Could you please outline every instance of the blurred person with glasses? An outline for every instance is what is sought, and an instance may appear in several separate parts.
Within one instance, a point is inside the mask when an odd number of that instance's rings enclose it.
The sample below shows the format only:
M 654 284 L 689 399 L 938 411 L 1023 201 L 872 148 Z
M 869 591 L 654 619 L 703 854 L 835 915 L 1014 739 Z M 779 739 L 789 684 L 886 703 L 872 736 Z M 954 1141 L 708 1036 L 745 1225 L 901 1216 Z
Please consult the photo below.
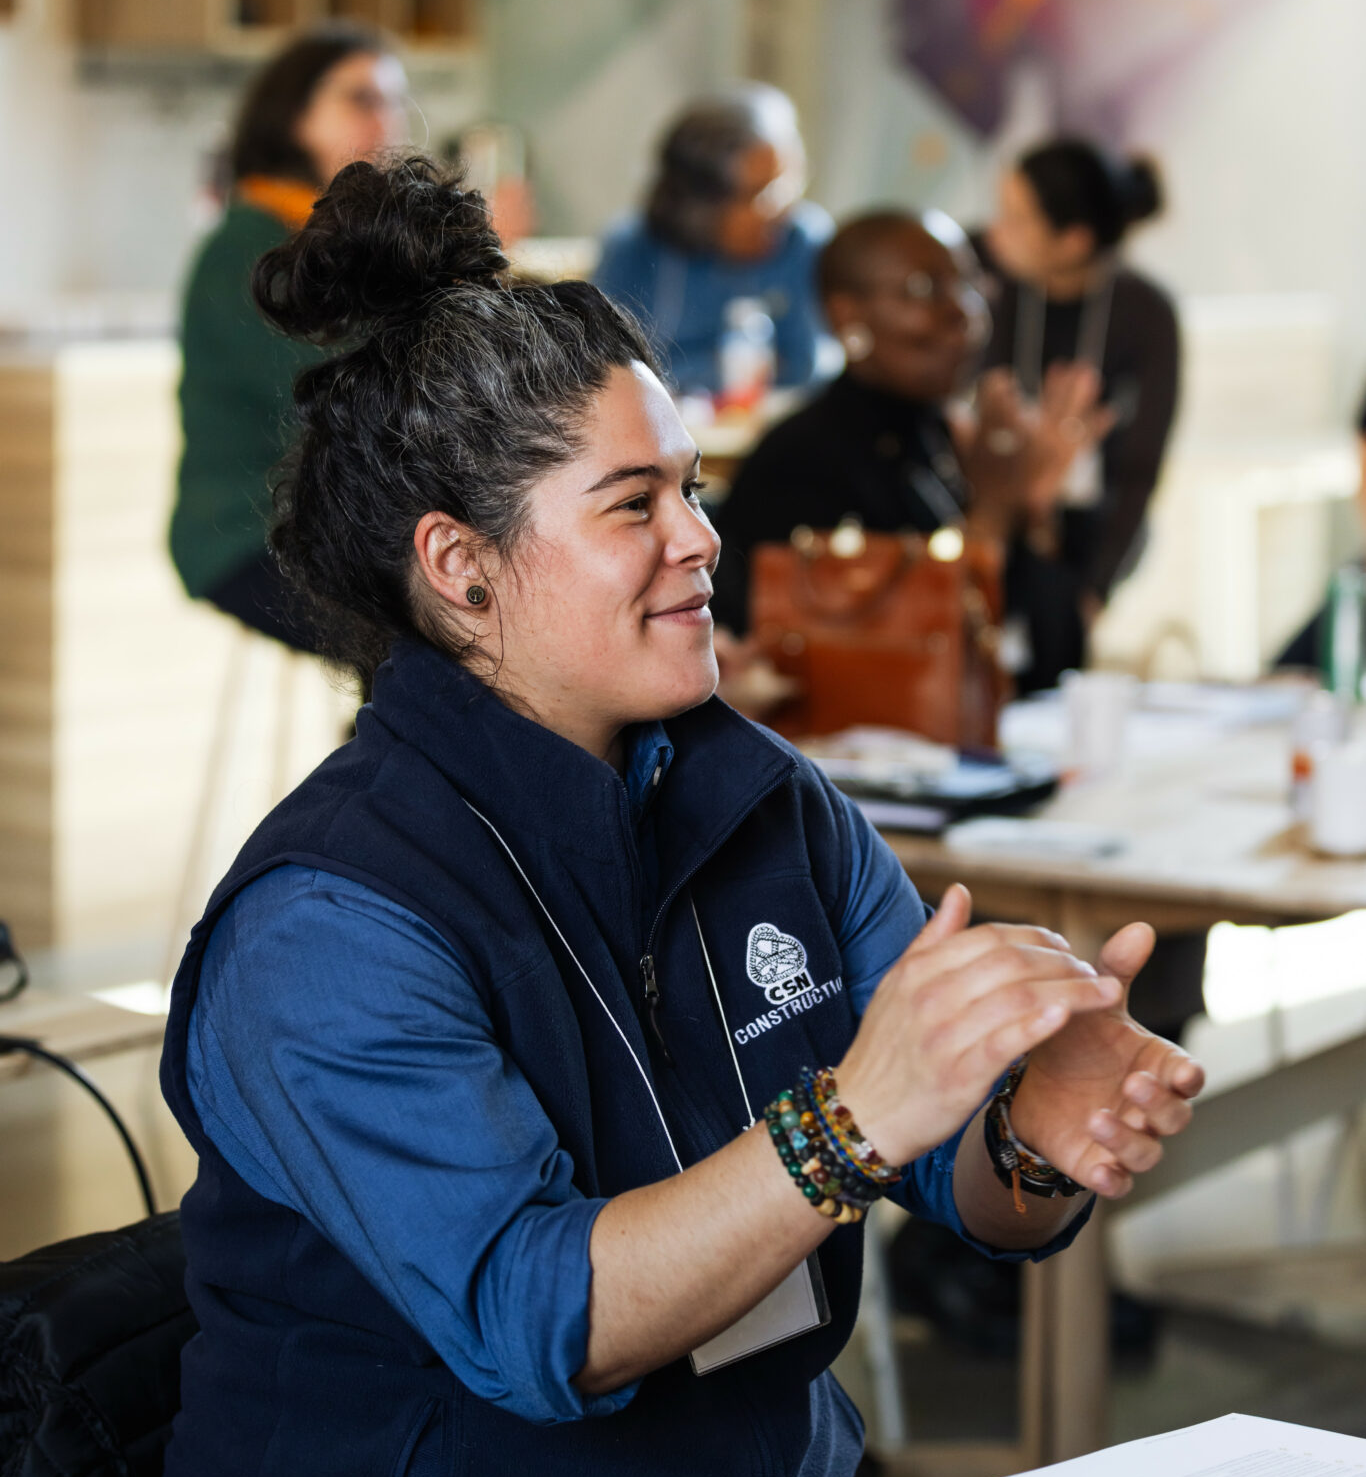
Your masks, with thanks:
M 806 160 L 794 105 L 784 93 L 766 84 L 746 83 L 690 105 L 666 131 L 644 211 L 615 224 L 606 237 L 594 282 L 610 297 L 637 315 L 653 332 L 673 385 L 687 394 L 722 390 L 722 345 L 742 306 L 770 322 L 775 382 L 781 386 L 801 386 L 814 378 L 823 327 L 814 284 L 815 260 L 832 227 L 824 210 L 802 198 L 806 185 Z
M 819 285 L 825 313 L 845 352 L 845 371 L 793 417 L 773 428 L 749 457 L 715 518 L 726 552 L 717 574 L 713 610 L 719 623 L 738 635 L 747 625 L 749 550 L 760 543 L 786 540 L 795 527 L 830 528 L 851 517 L 872 533 L 931 532 L 950 524 L 1000 545 L 1017 685 L 1024 692 L 1051 685 L 1080 655 L 1081 628 L 1075 600 L 1050 551 L 1035 548 L 1029 536 L 1034 509 L 1050 507 L 1078 447 L 1093 443 L 1108 427 L 1108 415 L 1097 406 L 1098 379 L 1086 366 L 1056 368 L 1049 375 L 1039 404 L 1026 403 L 1008 369 L 993 371 L 978 382 L 973 413 L 950 416 L 951 400 L 971 388 L 972 372 L 991 327 L 978 264 L 961 229 L 944 214 L 884 210 L 858 217 L 842 226 L 819 257 Z M 732 650 L 723 640 L 719 650 L 739 673 L 752 656 L 744 645 Z
M 223 216 L 201 247 L 186 288 L 182 322 L 183 374 L 180 393 L 184 446 L 170 531 L 171 554 L 186 590 L 261 633 L 300 649 L 313 649 L 312 637 L 292 608 L 265 539 L 270 497 L 266 476 L 287 449 L 284 436 L 294 376 L 322 355 L 314 345 L 292 341 L 269 328 L 250 301 L 250 274 L 256 261 L 303 224 L 316 198 L 347 163 L 380 155 L 407 137 L 407 82 L 402 65 L 381 32 L 348 23 L 332 23 L 301 34 L 263 68 L 243 99 L 228 153 L 230 188 Z

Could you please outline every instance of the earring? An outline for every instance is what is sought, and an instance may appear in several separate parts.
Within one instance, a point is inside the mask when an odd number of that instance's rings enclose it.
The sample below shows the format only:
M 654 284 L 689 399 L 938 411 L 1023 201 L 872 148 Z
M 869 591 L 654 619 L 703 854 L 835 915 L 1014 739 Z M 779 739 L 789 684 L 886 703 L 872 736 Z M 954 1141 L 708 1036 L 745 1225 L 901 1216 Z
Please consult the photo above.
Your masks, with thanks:
M 474 606 L 482 605 L 487 597 L 487 591 L 481 586 L 476 584 L 470 586 L 466 593 L 467 602 Z
M 867 325 L 860 322 L 856 322 L 846 326 L 839 336 L 848 361 L 856 363 L 866 359 L 872 352 L 874 345 L 874 337 Z

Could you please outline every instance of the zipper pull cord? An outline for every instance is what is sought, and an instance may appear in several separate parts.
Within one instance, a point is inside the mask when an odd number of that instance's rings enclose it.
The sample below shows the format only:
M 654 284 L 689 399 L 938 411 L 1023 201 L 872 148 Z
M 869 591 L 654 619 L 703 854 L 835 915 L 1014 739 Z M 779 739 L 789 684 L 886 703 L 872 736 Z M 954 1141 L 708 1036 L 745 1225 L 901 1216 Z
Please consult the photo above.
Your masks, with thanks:
M 659 1016 L 662 1000 L 655 973 L 655 962 L 652 954 L 647 953 L 640 960 L 640 971 L 643 979 L 650 1027 L 666 1063 L 672 1067 L 676 1066 L 664 1036 Z

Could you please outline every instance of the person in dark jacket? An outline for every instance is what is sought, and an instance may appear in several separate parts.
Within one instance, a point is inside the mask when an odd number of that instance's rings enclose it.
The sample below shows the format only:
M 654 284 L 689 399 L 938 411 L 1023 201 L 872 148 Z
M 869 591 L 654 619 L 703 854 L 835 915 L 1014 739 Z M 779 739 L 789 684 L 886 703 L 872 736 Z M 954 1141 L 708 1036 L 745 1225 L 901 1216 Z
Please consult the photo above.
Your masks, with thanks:
M 1140 554 L 1146 509 L 1158 480 L 1177 405 L 1180 373 L 1179 325 L 1172 299 L 1156 282 L 1124 264 L 1122 251 L 1133 227 L 1160 214 L 1164 201 L 1155 164 L 1144 158 L 1121 158 L 1088 139 L 1062 138 L 1029 150 L 1001 178 L 997 215 L 975 243 L 989 277 L 993 325 L 983 364 L 1012 368 L 1025 396 L 1040 396 L 1050 367 L 1062 364 L 1088 364 L 1100 377 L 1101 399 L 1112 413 L 1107 435 L 1073 462 L 1052 507 L 1053 537 L 1078 586 L 1083 618 L 1089 626 Z
M 292 378 L 320 356 L 316 347 L 273 332 L 251 305 L 249 279 L 255 261 L 303 223 L 318 193 L 344 164 L 394 146 L 406 135 L 406 83 L 401 65 L 378 31 L 337 21 L 297 37 L 262 70 L 244 99 L 228 157 L 232 186 L 222 218 L 202 245 L 186 286 L 182 322 L 183 371 L 180 398 L 184 444 L 169 537 L 173 561 L 189 596 L 206 600 L 255 630 L 297 648 L 312 649 L 313 640 L 291 609 L 288 591 L 267 548 L 268 472 L 284 453 Z
M 1039 407 L 1025 405 L 1007 370 L 986 375 L 978 389 L 975 424 L 951 428 L 946 410 L 948 398 L 965 387 L 988 326 L 975 260 L 960 229 L 946 217 L 887 209 L 844 223 L 819 258 L 819 282 L 825 313 L 846 348 L 845 372 L 789 419 L 771 430 L 744 463 L 716 519 L 727 552 L 717 573 L 717 621 L 738 635 L 747 629 L 750 551 L 758 543 L 785 540 L 798 525 L 826 529 L 851 516 L 872 532 L 929 531 L 954 522 L 999 546 L 1013 635 L 1014 675 L 1020 692 L 1053 685 L 1061 671 L 1081 662 L 1083 637 L 1076 579 L 1051 539 L 1049 510 L 1070 462 L 1105 429 L 1094 373 L 1083 366 L 1054 369 Z
M 276 550 L 313 602 L 332 657 L 350 662 L 374 692 L 345 744 L 262 823 L 210 900 L 177 971 L 162 1086 L 201 1163 L 181 1216 L 198 1335 L 188 1345 L 167 1477 L 329 1477 L 336 1472 L 618 1474 L 758 1471 L 842 1477 L 859 1461 L 861 1425 L 828 1370 L 857 1313 L 863 1209 L 884 1192 L 952 1227 L 989 1256 L 1044 1256 L 1076 1234 L 1089 1191 L 1120 1197 L 1187 1120 L 1201 1069 L 1129 1018 L 1123 996 L 1151 941 L 1142 924 L 1115 935 L 1096 969 L 1038 928 L 970 928 L 967 893 L 952 888 L 932 921 L 886 845 L 808 761 L 716 700 L 709 594 L 719 543 L 697 500 L 697 457 L 635 324 L 588 283 L 512 283 L 482 201 L 420 159 L 343 169 L 296 238 L 265 256 L 256 273 L 257 300 L 277 327 L 339 347 L 298 379 L 299 448 L 277 491 Z M 1006 1122 L 1032 1155 L 1017 1169 Z

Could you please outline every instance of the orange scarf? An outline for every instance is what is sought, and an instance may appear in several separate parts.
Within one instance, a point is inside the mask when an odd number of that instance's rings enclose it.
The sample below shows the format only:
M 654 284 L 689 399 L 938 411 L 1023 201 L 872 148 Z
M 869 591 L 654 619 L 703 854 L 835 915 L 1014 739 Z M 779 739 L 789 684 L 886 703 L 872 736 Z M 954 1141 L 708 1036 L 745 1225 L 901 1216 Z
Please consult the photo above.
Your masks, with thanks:
M 301 181 L 260 175 L 250 175 L 236 182 L 235 193 L 241 201 L 275 217 L 291 231 L 297 231 L 305 223 L 320 192 L 316 186 Z

